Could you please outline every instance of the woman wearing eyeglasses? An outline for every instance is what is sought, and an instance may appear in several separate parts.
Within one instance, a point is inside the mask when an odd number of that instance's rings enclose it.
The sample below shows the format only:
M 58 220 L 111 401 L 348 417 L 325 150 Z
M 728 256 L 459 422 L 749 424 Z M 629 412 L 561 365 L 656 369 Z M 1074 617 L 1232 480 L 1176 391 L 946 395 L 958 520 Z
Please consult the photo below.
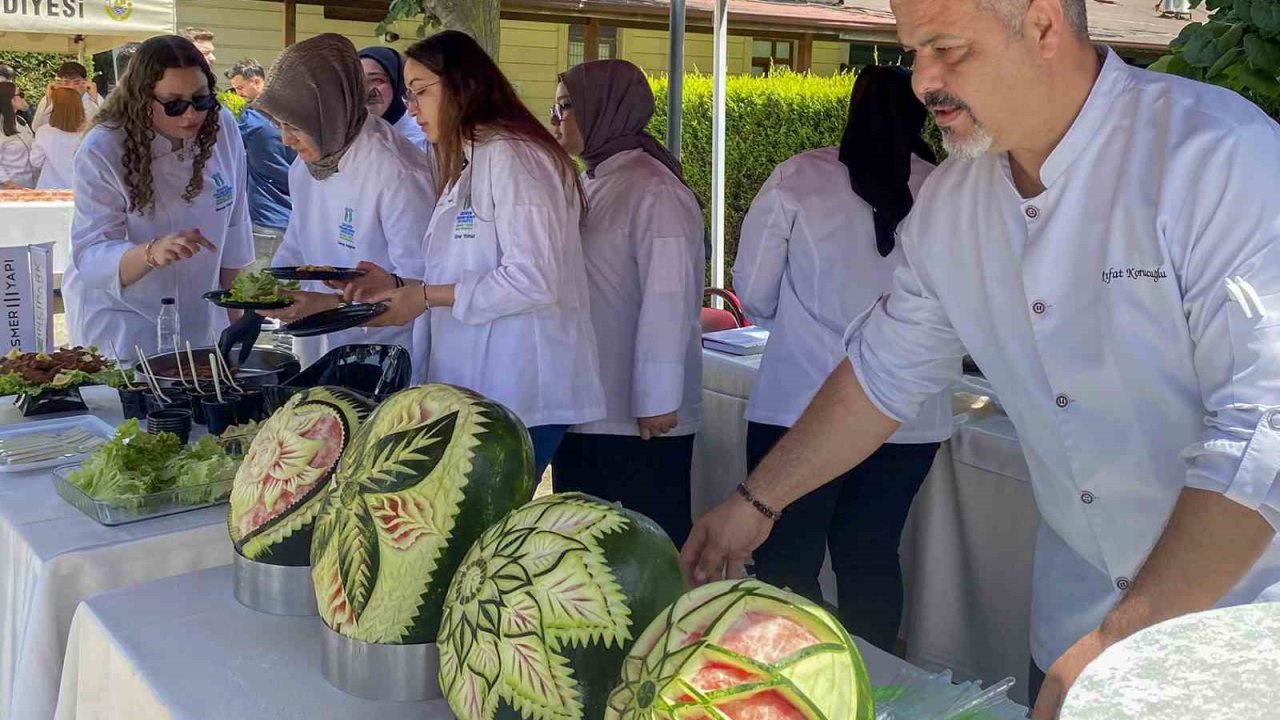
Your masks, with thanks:
M 655 520 L 679 546 L 686 540 L 692 523 L 690 480 L 693 443 L 701 416 L 701 330 L 699 316 L 704 285 L 704 220 L 696 197 L 684 183 L 680 163 L 645 129 L 654 112 L 654 97 L 641 69 L 624 60 L 604 60 L 580 64 L 561 76 L 552 117 L 553 131 L 566 151 L 581 158 L 586 170 L 583 181 L 590 206 L 582 236 L 607 413 L 603 419 L 577 426 L 568 433 L 552 466 L 556 492 L 579 491 L 620 503 Z
M 322 265 L 351 267 L 368 260 L 405 277 L 422 276 L 422 244 L 436 199 L 435 178 L 426 155 L 366 107 L 365 76 L 353 44 L 341 35 L 323 34 L 288 47 L 275 63 L 254 106 L 280 125 L 282 142 L 299 155 L 290 168 L 289 183 L 293 211 L 282 242 L 271 263 L 275 266 Z M 411 327 L 390 327 L 374 329 L 357 328 L 310 338 L 294 338 L 294 349 L 305 366 L 331 349 L 353 343 L 400 345 L 413 354 Z M 260 314 L 287 322 L 338 306 L 342 298 L 318 282 L 310 282 L 294 296 L 293 306 Z
M 135 344 L 148 353 L 157 351 L 156 320 L 164 297 L 177 299 L 181 336 L 195 344 L 206 343 L 227 324 L 228 314 L 200 297 L 209 290 L 229 288 L 239 269 L 254 261 L 254 248 L 247 206 L 244 148 L 233 116 L 216 103 L 216 79 L 192 42 L 176 36 L 157 36 L 142 44 L 116 90 L 110 95 L 84 139 L 74 161 L 75 212 L 71 232 L 71 258 L 63 283 L 71 341 L 110 353 L 114 347 L 122 358 L 133 358 Z
M 527 109 L 491 58 L 467 34 L 445 31 L 417 43 L 407 50 L 406 74 L 411 110 L 438 151 L 441 195 L 427 233 L 425 281 L 394 278 L 371 264 L 369 274 L 347 288 L 352 295 L 390 302 L 391 309 L 373 322 L 380 324 L 405 324 L 429 312 L 431 341 L 428 380 L 467 387 L 511 408 L 531 431 L 538 474 L 548 465 L 568 427 L 605 416 L 579 228 L 585 202 L 572 159 Z

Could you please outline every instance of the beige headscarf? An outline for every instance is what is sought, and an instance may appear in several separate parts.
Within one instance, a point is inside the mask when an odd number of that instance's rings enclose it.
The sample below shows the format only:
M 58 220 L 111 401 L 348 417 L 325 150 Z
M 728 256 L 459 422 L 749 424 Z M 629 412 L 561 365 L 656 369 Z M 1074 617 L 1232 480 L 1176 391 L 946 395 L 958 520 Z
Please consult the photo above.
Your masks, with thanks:
M 312 177 L 322 181 L 336 172 L 342 156 L 364 126 L 367 116 L 365 76 L 352 41 L 340 35 L 325 33 L 286 48 L 271 67 L 264 90 L 254 103 L 254 107 L 282 122 L 293 126 L 310 136 L 320 149 L 321 159 L 307 165 Z

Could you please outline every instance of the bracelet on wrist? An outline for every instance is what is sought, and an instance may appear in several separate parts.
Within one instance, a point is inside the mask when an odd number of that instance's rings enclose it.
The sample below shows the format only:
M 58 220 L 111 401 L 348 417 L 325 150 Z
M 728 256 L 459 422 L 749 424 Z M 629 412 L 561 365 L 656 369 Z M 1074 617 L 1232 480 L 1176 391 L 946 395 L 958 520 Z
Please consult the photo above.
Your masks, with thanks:
M 427 284 L 424 282 L 421 287 L 422 289 L 422 294 L 424 305 L 424 312 L 430 311 L 432 307 L 428 296 L 427 289 Z
M 753 506 L 756 510 L 768 519 L 775 522 L 781 518 L 782 512 L 774 509 L 765 504 L 754 496 L 746 486 L 745 483 L 740 483 L 737 487 L 737 493 Z
M 156 241 L 154 238 L 153 240 L 147 243 L 145 247 L 144 256 L 145 261 L 148 266 L 153 269 L 157 269 L 161 266 L 155 259 L 153 255 L 153 248 Z

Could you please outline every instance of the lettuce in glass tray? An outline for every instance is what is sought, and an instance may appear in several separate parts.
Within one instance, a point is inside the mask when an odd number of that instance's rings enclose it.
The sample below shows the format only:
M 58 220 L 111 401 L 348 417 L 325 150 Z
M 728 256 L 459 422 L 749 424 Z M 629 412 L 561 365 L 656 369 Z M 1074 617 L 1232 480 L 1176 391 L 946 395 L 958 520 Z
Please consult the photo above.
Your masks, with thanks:
M 902 668 L 890 684 L 874 688 L 876 720 L 1026 720 L 1027 709 L 1009 700 L 1006 694 L 1015 681 L 1010 677 L 983 690 L 980 682 L 967 682 L 953 683 L 950 671 L 934 674 L 914 667 Z

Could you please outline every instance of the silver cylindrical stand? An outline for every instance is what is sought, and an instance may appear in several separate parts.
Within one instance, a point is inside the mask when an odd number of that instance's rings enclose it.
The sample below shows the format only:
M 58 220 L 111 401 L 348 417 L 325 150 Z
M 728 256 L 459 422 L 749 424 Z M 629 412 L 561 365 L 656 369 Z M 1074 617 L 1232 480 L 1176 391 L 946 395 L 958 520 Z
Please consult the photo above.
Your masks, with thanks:
M 285 566 L 262 563 L 245 558 L 237 552 L 234 559 L 235 569 L 235 599 L 250 609 L 269 614 L 291 616 L 318 615 L 316 596 L 314 590 L 310 566 Z
M 322 625 L 322 670 L 325 677 L 333 686 L 353 696 L 374 700 L 406 702 L 441 699 L 443 695 L 438 683 L 439 653 L 436 643 L 399 645 L 362 642 L 346 637 Z

